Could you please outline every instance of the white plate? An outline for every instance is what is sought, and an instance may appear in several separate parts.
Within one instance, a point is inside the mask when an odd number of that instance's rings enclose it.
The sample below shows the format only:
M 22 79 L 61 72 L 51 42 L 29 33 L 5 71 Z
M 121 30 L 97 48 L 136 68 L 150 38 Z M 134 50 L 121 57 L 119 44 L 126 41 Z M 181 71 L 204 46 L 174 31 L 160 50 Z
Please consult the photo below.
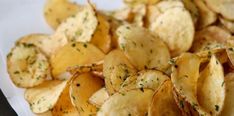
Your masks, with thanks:
M 30 116 L 34 115 L 30 110 L 30 109 L 23 96 L 24 91 L 14 86 L 10 79 L 8 74 L 6 70 L 6 56 L 14 44 L 15 41 L 19 38 L 25 35 L 32 33 L 51 33 L 53 32 L 50 28 L 46 23 L 43 16 L 43 7 L 45 3 L 46 0 L 0 0 L 0 87 L 7 99 L 10 104 L 19 116 Z M 122 0 L 90 0 L 93 2 L 97 4 L 98 9 L 109 10 L 115 9 L 118 8 L 123 5 L 121 1 Z M 74 0 L 81 4 L 86 3 L 86 0 Z

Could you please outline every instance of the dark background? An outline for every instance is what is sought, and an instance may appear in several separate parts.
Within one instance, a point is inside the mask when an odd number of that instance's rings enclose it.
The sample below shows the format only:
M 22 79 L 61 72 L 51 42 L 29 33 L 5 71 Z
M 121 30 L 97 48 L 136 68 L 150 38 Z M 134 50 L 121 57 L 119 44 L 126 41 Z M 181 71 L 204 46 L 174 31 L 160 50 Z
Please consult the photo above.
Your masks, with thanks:
M 13 109 L 12 109 L 7 100 L 3 94 L 1 90 L 0 91 L 0 116 L 17 116 L 17 115 Z

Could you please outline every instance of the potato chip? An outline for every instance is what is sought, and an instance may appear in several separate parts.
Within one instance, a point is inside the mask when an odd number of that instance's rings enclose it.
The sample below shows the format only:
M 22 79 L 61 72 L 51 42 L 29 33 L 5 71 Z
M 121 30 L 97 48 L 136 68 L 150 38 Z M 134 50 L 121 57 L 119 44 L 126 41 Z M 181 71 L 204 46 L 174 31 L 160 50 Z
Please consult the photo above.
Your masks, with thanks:
M 55 78 L 66 71 L 67 68 L 70 67 L 78 65 L 79 66 L 90 64 L 103 60 L 104 56 L 104 53 L 92 44 L 86 43 L 73 42 L 68 44 L 63 47 L 51 57 L 51 59 L 52 73 Z
M 196 5 L 198 9 L 200 15 L 198 16 L 200 16 L 198 20 L 198 26 L 197 24 L 198 29 L 201 29 L 212 24 L 217 20 L 217 16 L 216 13 L 215 13 L 208 8 L 204 2 L 204 0 L 194 0 L 194 2 Z
M 102 88 L 97 91 L 89 98 L 89 102 L 97 107 L 101 107 L 104 102 L 110 97 L 106 89 L 107 88 L 102 87 L 104 88 Z
M 70 97 L 69 88 L 70 90 L 70 86 L 71 85 L 67 84 L 60 96 L 54 107 L 51 110 L 53 116 L 77 116 L 78 114 L 78 112 L 76 108 L 72 105 Z
M 168 46 L 172 55 L 172 56 L 176 56 L 188 50 L 192 45 L 194 34 L 194 27 L 192 19 L 188 11 L 185 9 L 181 7 L 174 7 L 176 8 L 171 8 L 167 10 L 157 18 L 153 25 L 151 26 L 155 28 L 150 28 L 150 30 L 156 33 Z M 176 26 L 176 30 L 175 28 Z
M 224 75 L 222 65 L 214 55 L 212 55 L 212 56 L 209 63 L 203 71 L 202 71 L 198 80 L 197 91 L 197 98 L 200 105 L 207 113 L 210 113 L 210 115 L 218 115 L 221 111 L 224 103 L 225 93 L 225 84 L 223 83 L 224 81 Z
M 58 100 L 62 92 L 66 86 L 67 82 L 68 81 L 63 81 L 54 80 L 50 81 L 46 81 L 43 83 L 37 86 L 26 90 L 25 93 L 25 98 L 28 102 L 32 111 L 35 113 L 43 113 L 52 109 Z
M 81 6 L 78 5 L 69 1 L 70 0 L 47 0 L 46 4 L 44 8 L 44 16 L 48 24 L 54 29 L 56 29 L 58 26 L 59 25 L 65 20 L 69 17 L 76 14 L 80 8 Z
M 143 27 L 144 25 L 144 18 L 146 14 L 146 5 L 142 4 L 138 5 L 137 5 L 132 8 L 133 20 L 131 23 L 135 25 Z
M 148 115 L 151 116 L 180 116 L 182 115 L 180 110 L 176 104 L 176 103 L 173 96 L 173 86 L 170 80 L 166 80 L 161 86 L 159 86 L 158 90 L 154 93 L 150 106 L 148 110 Z
M 161 1 L 157 4 L 151 5 L 149 5 L 147 9 L 146 20 L 146 27 L 149 27 L 149 29 L 153 29 L 155 28 L 154 26 L 156 25 L 153 25 L 159 16 L 167 10 L 171 8 L 178 7 L 184 7 L 183 3 L 180 1 L 174 0 L 170 0 L 168 1 Z
M 39 49 L 37 49 L 35 45 L 31 44 L 23 43 L 17 43 L 14 48 L 13 47 L 11 51 L 7 56 L 7 64 L 8 72 L 10 76 L 11 79 L 16 86 L 25 88 L 30 87 L 32 87 L 40 84 L 46 80 L 47 75 L 51 74 L 50 73 L 50 67 L 47 59 L 44 54 L 41 53 Z
M 146 71 L 142 71 L 138 73 L 139 77 L 138 75 L 136 82 L 136 87 L 139 88 L 149 88 L 155 90 L 157 90 L 162 83 L 164 83 L 164 81 L 169 80 L 169 77 L 161 72 L 156 70 L 144 70 Z
M 147 112 L 153 93 L 154 92 L 150 89 L 135 89 L 122 93 L 116 93 L 109 98 L 102 106 L 99 111 L 98 110 L 97 116 L 144 116 L 148 114 L 148 110 Z
M 221 23 L 224 27 L 228 29 L 228 31 L 231 31 L 229 32 L 234 33 L 234 22 L 232 21 L 230 21 L 224 18 L 220 17 L 219 18 L 219 19 Z
M 232 0 L 204 0 L 209 8 L 210 8 L 214 11 L 221 14 L 221 15 L 227 19 L 232 20 L 234 20 L 234 14 L 233 10 L 234 6 L 234 1 Z
M 199 69 L 201 61 L 200 60 L 198 56 L 190 53 L 184 53 L 180 55 L 176 61 L 173 61 L 173 65 L 171 77 L 171 80 L 173 84 L 175 91 L 175 95 L 177 95 L 177 104 L 181 107 L 179 107 L 183 112 L 183 113 L 191 115 L 191 112 L 193 113 L 192 114 L 197 111 L 198 113 L 202 115 L 206 114 L 200 106 L 197 99 L 197 84 L 199 76 Z M 190 107 L 193 108 L 190 110 L 190 108 Z M 196 111 L 190 111 L 193 110 L 194 110 Z
M 168 49 L 164 42 L 160 40 L 157 36 L 155 36 L 149 31 L 144 28 L 135 26 L 133 25 L 123 25 L 117 29 L 117 34 L 119 35 L 119 39 L 118 40 L 120 48 L 125 54 L 128 58 L 131 63 L 139 70 L 155 68 L 159 70 L 163 71 L 169 66 L 168 62 L 170 58 L 170 54 Z
M 110 25 L 106 18 L 101 14 L 99 13 L 97 13 L 98 25 L 95 31 L 93 37 L 92 35 L 91 43 L 92 43 L 100 49 L 105 53 L 109 52 L 111 48 L 111 37 L 109 33 L 110 29 Z
M 233 98 L 234 94 L 234 73 L 229 73 L 225 76 L 225 80 L 221 86 L 224 86 L 224 84 L 226 85 L 225 88 L 226 86 L 225 100 L 223 108 L 220 115 L 223 116 L 230 116 L 234 115 L 234 111 L 233 113 L 234 107 L 234 102 Z
M 219 27 L 215 26 L 209 26 L 209 27 L 202 29 L 202 30 L 195 33 L 195 37 L 192 48 L 191 49 L 192 52 L 197 52 L 207 50 L 220 49 L 224 48 L 224 44 L 227 39 L 231 37 L 231 34 L 225 30 Z
M 105 57 L 103 67 L 103 74 L 105 79 L 105 83 L 107 90 L 109 94 L 112 94 L 118 91 L 125 80 L 130 76 L 136 73 L 136 69 L 130 63 L 126 56 L 119 50 L 113 50 Z
M 76 108 L 78 111 L 78 115 L 85 116 L 95 116 L 97 111 L 97 108 L 93 105 L 89 103 L 89 98 L 98 90 L 104 85 L 104 82 L 98 77 L 96 77 L 89 73 L 84 73 L 80 75 L 79 75 L 72 80 L 70 88 L 70 96 L 72 103 Z
M 79 12 L 75 15 L 67 19 L 62 23 L 61 24 L 56 30 L 55 34 L 53 35 L 62 38 L 67 38 L 68 41 L 72 41 L 72 42 L 76 41 L 81 42 L 88 42 L 92 39 L 92 35 L 93 35 L 96 29 L 98 24 L 98 20 L 97 19 L 95 9 L 90 5 L 88 5 L 84 7 L 83 6 L 82 10 L 78 11 Z
M 131 14 L 131 8 L 129 7 L 123 7 L 123 8 L 115 10 L 115 11 L 108 12 L 108 16 L 109 15 L 113 18 L 117 20 L 126 21 L 128 21 L 129 22 L 133 20 L 133 14 Z
M 200 58 L 202 63 L 208 62 L 213 54 L 214 55 L 215 55 L 219 61 L 223 64 L 227 62 L 228 60 L 228 56 L 226 52 L 225 53 L 225 48 L 221 48 L 223 49 L 217 49 L 202 51 L 195 54 L 198 55 Z

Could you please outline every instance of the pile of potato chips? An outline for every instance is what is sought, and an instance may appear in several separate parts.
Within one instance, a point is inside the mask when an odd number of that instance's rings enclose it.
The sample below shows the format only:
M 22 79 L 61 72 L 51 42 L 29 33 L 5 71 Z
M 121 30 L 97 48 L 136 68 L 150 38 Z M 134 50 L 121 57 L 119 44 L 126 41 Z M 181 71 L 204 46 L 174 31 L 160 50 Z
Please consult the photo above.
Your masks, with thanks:
M 18 40 L 7 57 L 8 72 L 13 82 L 17 87 L 26 88 L 25 94 L 25 98 L 29 104 L 32 111 L 38 115 L 45 116 L 117 116 L 192 116 L 234 116 L 234 110 L 234 28 L 234 0 L 123 0 L 127 4 L 124 8 L 114 11 L 103 11 L 96 9 L 95 5 L 88 1 L 87 5 L 79 5 L 66 0 L 48 0 L 44 9 L 44 16 L 49 25 L 55 30 L 53 34 L 49 35 L 45 34 L 32 34 L 24 36 Z

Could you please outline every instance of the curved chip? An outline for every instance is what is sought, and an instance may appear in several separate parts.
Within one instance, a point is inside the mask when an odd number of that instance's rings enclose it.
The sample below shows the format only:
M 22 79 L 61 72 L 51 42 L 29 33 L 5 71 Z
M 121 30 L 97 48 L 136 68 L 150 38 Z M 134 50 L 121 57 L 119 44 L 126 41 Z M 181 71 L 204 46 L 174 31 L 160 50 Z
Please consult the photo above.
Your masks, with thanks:
M 221 17 L 219 17 L 219 19 L 223 26 L 228 29 L 231 33 L 234 33 L 234 21 L 232 21 L 225 19 Z
M 54 36 L 57 36 L 61 38 L 67 38 L 68 41 L 75 42 L 75 41 L 80 42 L 88 42 L 92 39 L 92 35 L 93 35 L 96 29 L 98 24 L 98 20 L 97 19 L 95 10 L 91 5 L 87 5 L 77 12 L 77 14 L 67 19 L 57 28 Z
M 171 79 L 172 82 L 175 90 L 175 93 L 178 95 L 177 100 L 178 105 L 182 104 L 186 104 L 183 102 L 187 102 L 189 104 L 187 105 L 183 105 L 183 107 L 178 107 L 183 111 L 185 111 L 183 113 L 191 115 L 191 111 L 183 110 L 188 107 L 193 109 L 190 110 L 195 110 L 196 111 L 200 113 L 198 114 L 204 115 L 205 113 L 201 108 L 199 105 L 197 98 L 197 84 L 199 76 L 199 69 L 201 61 L 200 60 L 198 56 L 190 53 L 184 53 L 180 55 L 178 59 L 174 62 L 172 70 Z M 193 115 L 194 113 L 194 111 L 192 113 Z
M 67 82 L 68 81 L 51 80 L 53 81 L 46 81 L 38 86 L 28 89 L 25 92 L 25 98 L 28 102 L 32 111 L 35 113 L 43 113 L 52 109 L 58 100 L 62 92 L 66 86 Z
M 204 0 L 208 6 L 210 8 L 214 11 L 221 14 L 221 15 L 227 19 L 232 20 L 234 20 L 234 14 L 233 10 L 234 6 L 234 1 L 232 0 Z
M 118 41 L 119 43 L 120 48 L 124 53 L 132 64 L 139 70 L 156 68 L 157 69 L 163 71 L 169 66 L 168 62 L 170 58 L 170 54 L 168 49 L 164 42 L 160 40 L 157 36 L 155 36 L 149 31 L 144 28 L 126 24 L 126 25 L 121 26 L 117 29 L 117 33 L 119 37 Z
M 170 80 L 167 80 L 162 84 L 154 94 L 152 98 L 152 100 L 148 111 L 148 115 L 151 116 L 181 116 L 182 114 L 180 110 L 176 104 L 176 103 L 173 96 L 173 86 Z
M 49 65 L 48 61 L 44 54 L 41 53 L 39 49 L 37 49 L 35 45 L 31 44 L 23 43 L 17 43 L 14 48 L 13 47 L 11 51 L 7 56 L 7 64 L 8 72 L 10 76 L 11 79 L 16 86 L 25 88 L 30 87 L 32 87 L 40 84 L 46 80 L 47 75 L 49 75 L 50 74 Z
M 92 43 L 100 49 L 105 53 L 108 53 L 110 51 L 111 47 L 111 38 L 110 33 L 109 33 L 111 28 L 109 22 L 107 20 L 102 14 L 98 13 L 97 14 L 98 26 L 97 26 L 93 36 L 92 37 L 90 42 Z
M 130 63 L 126 56 L 119 50 L 113 50 L 107 55 L 106 56 L 104 60 L 103 69 L 103 74 L 105 78 L 105 85 L 109 94 L 112 94 L 118 91 L 125 80 L 132 75 L 136 73 L 136 69 Z
M 69 88 L 70 90 L 70 86 L 71 85 L 67 84 L 60 96 L 54 107 L 51 110 L 53 116 L 61 116 L 59 115 L 66 116 L 75 116 L 79 115 L 77 109 L 73 106 L 71 102 Z
M 155 28 L 150 28 L 150 30 L 156 33 L 168 46 L 172 56 L 176 56 L 180 54 L 181 53 L 186 52 L 192 45 L 194 34 L 194 25 L 191 17 L 188 11 L 185 9 L 181 7 L 174 7 L 176 8 L 171 8 L 167 10 L 157 18 L 153 25 L 151 26 Z M 175 28 L 176 26 L 176 30 Z
M 72 67 L 78 65 L 78 66 L 82 66 L 90 64 L 101 61 L 104 57 L 104 53 L 92 44 L 86 43 L 73 42 L 68 44 L 63 47 L 51 57 L 50 62 L 51 60 L 52 72 L 53 75 L 56 79 L 60 74 L 65 73 L 68 67 Z
M 227 40 L 226 43 L 226 52 L 229 60 L 231 64 L 231 67 L 234 67 L 234 37 L 233 36 Z
M 226 89 L 226 93 L 224 105 L 220 115 L 223 116 L 230 116 L 234 115 L 234 111 L 233 113 L 234 107 L 234 102 L 233 98 L 234 94 L 234 73 L 229 73 L 225 76 L 225 80 L 221 86 L 224 86 L 225 83 L 226 87 L 225 85 Z
M 136 87 L 139 88 L 149 88 L 155 90 L 157 90 L 161 84 L 165 82 L 165 81 L 171 79 L 168 76 L 159 71 L 155 70 L 145 70 L 147 71 L 142 71 L 138 73 L 138 76 L 136 82 Z
M 212 24 L 213 23 L 217 20 L 217 14 L 212 11 L 208 8 L 204 2 L 204 0 L 194 0 L 194 2 L 196 5 L 198 9 L 200 15 L 198 16 L 200 16 L 198 20 L 198 26 L 197 24 L 198 29 L 201 29 L 207 26 Z
M 222 65 L 214 55 L 212 55 L 212 56 L 209 63 L 203 71 L 202 71 L 198 80 L 197 91 L 197 98 L 200 105 L 207 113 L 210 113 L 210 115 L 218 115 L 221 111 L 223 107 L 225 96 L 225 84 L 223 83 L 224 81 L 224 74 Z
M 84 116 L 95 115 L 98 109 L 93 105 L 89 103 L 89 99 L 92 95 L 93 94 L 98 90 L 103 87 L 104 83 L 99 77 L 95 77 L 95 76 L 89 73 L 83 73 L 83 74 L 76 76 L 72 81 L 70 87 L 70 96 L 72 103 L 76 108 L 77 110 L 79 115 Z
M 224 48 L 224 44 L 226 41 L 227 40 L 231 37 L 231 34 L 225 30 L 219 27 L 215 26 L 209 26 L 209 27 L 202 29 L 202 30 L 195 33 L 195 36 L 192 48 L 191 49 L 192 52 L 197 52 L 207 50 L 221 49 Z
M 102 87 L 104 88 L 102 88 L 97 91 L 89 98 L 89 102 L 97 107 L 101 107 L 104 102 L 110 97 L 106 89 L 107 88 Z
M 78 5 L 72 2 L 69 1 L 71 0 L 47 0 L 47 1 L 44 8 L 44 16 L 48 24 L 54 29 L 56 29 L 58 26 L 59 25 L 67 18 L 71 16 L 76 14 L 80 9 Z
M 99 111 L 98 110 L 97 116 L 144 116 L 149 113 L 147 112 L 153 93 L 154 92 L 150 89 L 134 89 L 123 93 L 116 93 L 109 98 L 102 106 Z

